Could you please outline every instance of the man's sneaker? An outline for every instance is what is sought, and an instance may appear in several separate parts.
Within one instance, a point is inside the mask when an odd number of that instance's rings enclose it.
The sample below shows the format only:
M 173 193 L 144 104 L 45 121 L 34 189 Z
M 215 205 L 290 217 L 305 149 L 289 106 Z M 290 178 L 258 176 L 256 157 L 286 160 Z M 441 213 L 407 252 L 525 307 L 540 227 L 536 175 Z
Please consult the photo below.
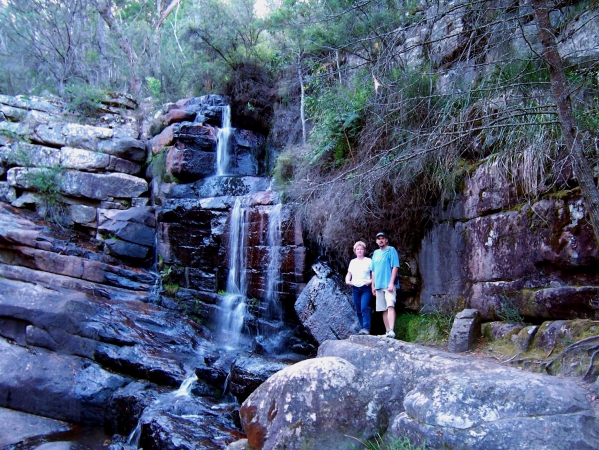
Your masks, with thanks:
M 361 335 L 366 335 L 370 334 L 369 330 L 365 329 L 362 329 L 357 333 Z
M 386 332 L 386 337 L 394 339 L 396 336 L 393 330 L 390 330 Z

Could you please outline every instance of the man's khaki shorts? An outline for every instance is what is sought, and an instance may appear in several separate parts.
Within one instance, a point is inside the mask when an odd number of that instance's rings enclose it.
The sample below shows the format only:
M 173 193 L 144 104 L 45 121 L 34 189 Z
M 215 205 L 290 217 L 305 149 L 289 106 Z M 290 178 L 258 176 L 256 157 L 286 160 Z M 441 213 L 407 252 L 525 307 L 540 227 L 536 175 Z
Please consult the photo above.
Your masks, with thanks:
M 396 291 L 390 292 L 385 289 L 378 289 L 375 291 L 376 295 L 376 312 L 386 311 L 390 307 L 394 307 L 396 302 Z

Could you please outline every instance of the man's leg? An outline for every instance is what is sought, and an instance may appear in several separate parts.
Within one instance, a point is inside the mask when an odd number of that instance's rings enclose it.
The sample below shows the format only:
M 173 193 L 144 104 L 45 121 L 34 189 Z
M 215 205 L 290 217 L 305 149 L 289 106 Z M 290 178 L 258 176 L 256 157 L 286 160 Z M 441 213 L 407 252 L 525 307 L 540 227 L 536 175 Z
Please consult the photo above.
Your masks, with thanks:
M 393 306 L 389 306 L 387 312 L 388 329 L 392 331 L 394 330 L 394 328 L 396 317 L 396 312 L 394 307 Z

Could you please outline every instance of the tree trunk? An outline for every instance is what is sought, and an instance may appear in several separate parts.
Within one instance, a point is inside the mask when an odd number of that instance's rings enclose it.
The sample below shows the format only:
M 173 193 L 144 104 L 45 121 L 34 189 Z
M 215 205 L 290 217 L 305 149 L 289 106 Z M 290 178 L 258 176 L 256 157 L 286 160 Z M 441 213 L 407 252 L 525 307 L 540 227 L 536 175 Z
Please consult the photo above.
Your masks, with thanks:
M 531 0 L 537 22 L 539 37 L 542 45 L 544 57 L 547 64 L 550 76 L 552 92 L 555 99 L 562 133 L 567 149 L 571 151 L 574 165 L 574 174 L 579 184 L 594 232 L 596 241 L 599 245 L 599 191 L 594 181 L 592 166 L 584 155 L 582 146 L 577 137 L 577 130 L 573 114 L 568 82 L 566 78 L 561 57 L 558 51 L 556 39 L 550 21 L 549 13 L 552 9 L 548 0 Z
M 307 142 L 307 134 L 305 112 L 305 89 L 303 77 L 302 65 L 302 61 L 301 54 L 298 53 L 298 59 L 297 63 L 298 77 L 300 85 L 300 116 L 302 127 L 302 144 L 305 146 Z
M 122 31 L 118 23 L 111 12 L 111 0 L 98 0 L 96 3 L 96 9 L 111 30 L 117 35 L 119 46 L 127 56 L 130 68 L 130 88 L 133 94 L 139 94 L 141 91 L 141 80 L 137 72 L 137 62 L 138 58 L 128 38 Z

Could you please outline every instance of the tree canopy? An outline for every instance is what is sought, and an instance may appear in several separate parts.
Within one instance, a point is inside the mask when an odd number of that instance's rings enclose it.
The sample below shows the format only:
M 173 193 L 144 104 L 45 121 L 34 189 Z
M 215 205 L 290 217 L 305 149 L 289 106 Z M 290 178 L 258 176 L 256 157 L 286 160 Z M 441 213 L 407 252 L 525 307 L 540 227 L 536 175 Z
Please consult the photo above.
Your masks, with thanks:
M 303 215 L 309 235 L 325 250 L 348 257 L 352 241 L 367 237 L 380 228 L 394 232 L 394 240 L 405 248 L 417 245 L 438 206 L 454 201 L 466 176 L 482 164 L 497 164 L 517 186 L 522 201 L 530 201 L 555 190 L 578 183 L 592 212 L 597 183 L 585 168 L 596 164 L 599 121 L 598 54 L 567 47 L 573 35 L 579 47 L 585 47 L 580 37 L 598 21 L 599 9 L 595 1 L 583 0 L 564 3 L 536 0 L 530 4 L 477 0 L 438 2 L 422 0 L 286 0 L 257 7 L 255 0 L 138 0 L 6 0 L 0 4 L 0 94 L 51 93 L 74 96 L 93 89 L 125 91 L 141 97 L 152 96 L 158 103 L 212 92 L 232 94 L 239 123 L 269 133 L 281 152 L 273 173 Z M 557 53 L 548 50 L 547 32 L 561 47 Z M 556 76 L 556 55 L 563 63 Z M 292 124 L 300 124 L 301 132 L 294 134 Z

